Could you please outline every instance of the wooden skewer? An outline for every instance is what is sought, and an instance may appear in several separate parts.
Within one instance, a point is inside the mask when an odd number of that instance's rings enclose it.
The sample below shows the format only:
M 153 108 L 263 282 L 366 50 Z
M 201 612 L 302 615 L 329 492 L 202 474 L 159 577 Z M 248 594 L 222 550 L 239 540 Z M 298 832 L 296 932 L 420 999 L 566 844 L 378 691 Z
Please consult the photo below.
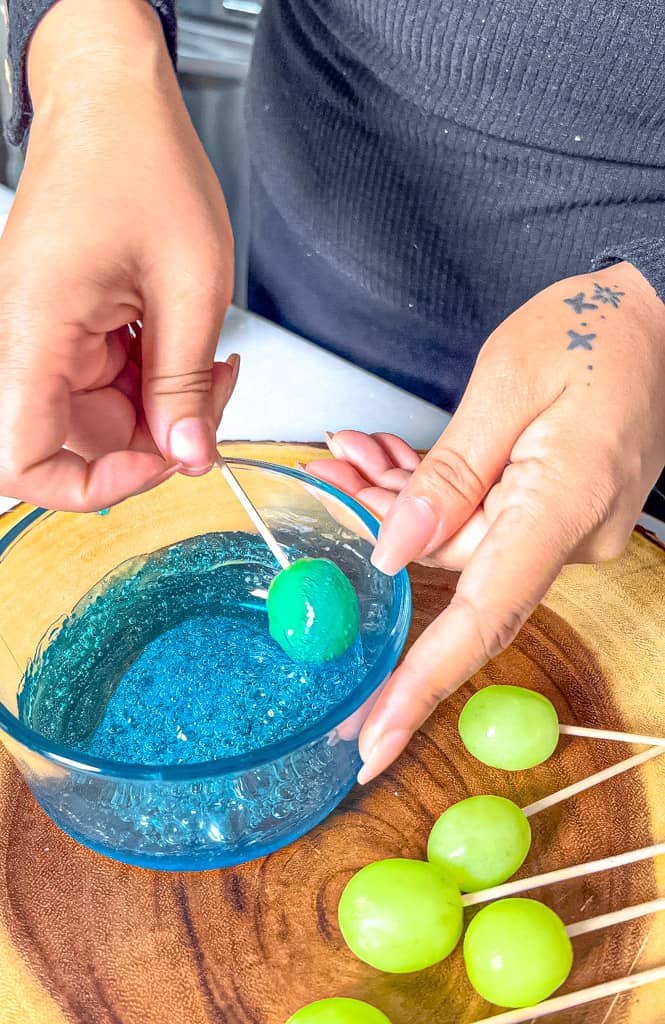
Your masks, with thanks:
M 664 753 L 665 747 L 655 746 L 643 751 L 562 789 L 523 808 L 525 816 L 531 816 L 575 795 L 586 790 Z
M 660 856 L 665 854 L 665 842 L 616 855 L 548 872 L 506 883 L 473 893 L 465 894 L 462 898 L 464 906 L 470 906 L 516 895 L 529 890 L 615 868 Z
M 654 746 L 660 746 L 665 747 L 665 738 L 656 737 L 580 726 L 560 724 L 559 730 L 562 735 L 578 736 L 588 738 Z
M 650 983 L 665 980 L 665 963 L 664 965 L 632 975 L 627 976 L 547 1000 L 535 1006 L 512 1010 L 480 1020 L 475 1024 L 523 1024 L 562 1011 L 585 1005 L 596 1000 L 624 993 Z
M 665 910 L 665 898 L 659 898 L 644 903 L 622 908 L 618 910 L 593 917 L 567 926 L 566 931 L 570 938 L 585 934 Z
M 288 557 L 255 507 L 237 479 L 225 461 L 219 455 L 217 463 L 227 483 L 263 538 L 282 570 L 288 568 L 290 563 Z

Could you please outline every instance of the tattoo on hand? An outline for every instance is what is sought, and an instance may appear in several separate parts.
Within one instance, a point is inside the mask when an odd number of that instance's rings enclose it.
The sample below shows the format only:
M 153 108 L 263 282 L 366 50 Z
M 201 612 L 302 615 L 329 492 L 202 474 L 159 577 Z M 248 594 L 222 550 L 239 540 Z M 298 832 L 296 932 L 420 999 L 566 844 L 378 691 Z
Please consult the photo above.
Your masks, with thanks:
M 582 315 L 584 310 L 594 310 L 598 308 L 598 306 L 592 303 L 585 301 L 585 292 L 579 292 L 574 296 L 563 300 L 566 304 L 570 305 L 577 315 Z
M 594 282 L 594 294 L 590 297 L 595 301 L 610 305 L 614 308 L 619 308 L 621 297 L 624 297 L 625 293 L 614 288 L 601 286 Z
M 573 330 L 569 330 L 567 333 L 570 341 L 567 347 L 569 351 L 579 348 L 591 351 L 593 348 L 592 342 L 596 339 L 597 335 L 595 333 L 581 334 Z
M 563 299 L 564 303 L 568 304 L 577 315 L 582 315 L 585 310 L 595 310 L 599 308 L 597 303 L 607 304 L 615 308 L 619 308 L 621 298 L 626 294 L 615 288 L 602 286 L 594 282 L 594 291 L 587 301 L 586 292 L 580 292 L 573 296 Z
M 564 298 L 563 302 L 571 307 L 578 316 L 582 316 L 586 310 L 599 310 L 599 303 L 610 306 L 615 309 L 619 307 L 625 293 L 613 287 L 603 286 L 593 281 L 594 290 L 587 300 L 586 293 L 582 291 L 573 296 Z M 592 342 L 596 339 L 597 333 L 582 334 L 574 330 L 568 330 L 569 343 L 566 350 L 574 350 L 579 348 L 589 351 L 593 350 Z M 580 321 L 580 327 L 588 327 L 588 321 Z M 604 320 L 606 315 L 601 314 L 600 318 Z

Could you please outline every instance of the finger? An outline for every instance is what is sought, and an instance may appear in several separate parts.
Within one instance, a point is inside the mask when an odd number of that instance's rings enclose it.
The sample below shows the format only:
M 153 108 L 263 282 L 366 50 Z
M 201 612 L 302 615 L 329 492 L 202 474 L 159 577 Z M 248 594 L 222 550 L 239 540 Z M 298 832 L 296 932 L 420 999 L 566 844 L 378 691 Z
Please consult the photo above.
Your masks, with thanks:
M 132 402 L 120 391 L 113 387 L 107 387 L 97 390 L 78 393 L 71 397 L 70 423 L 65 443 L 68 449 L 90 461 L 110 452 L 125 450 L 129 448 L 136 424 L 136 413 Z
M 411 472 L 400 469 L 390 470 L 380 478 L 381 486 L 370 486 L 354 467 L 343 461 L 326 459 L 314 461 L 303 467 L 308 473 L 337 487 L 354 497 L 364 505 L 381 521 L 386 518 L 395 500 L 395 496 L 410 479 Z M 435 565 L 454 571 L 461 571 L 487 532 L 488 520 L 484 507 L 480 507 L 465 525 L 439 548 L 432 552 L 426 560 L 426 564 Z
M 388 514 L 395 500 L 395 496 L 393 492 L 377 487 L 369 487 L 362 490 L 357 496 L 357 500 L 361 502 L 379 521 L 383 521 Z
M 427 557 L 421 560 L 423 564 L 434 565 L 451 571 L 462 572 L 485 537 L 491 525 L 501 512 L 505 504 L 508 489 L 502 478 L 488 493 L 483 503 L 453 536 Z
M 131 358 L 126 361 L 121 371 L 115 378 L 112 383 L 115 388 L 120 391 L 131 401 L 133 406 L 137 409 L 142 406 L 140 370 L 136 363 Z
M 4 391 L 0 401 L 6 420 L 6 430 L 0 437 L 0 491 L 13 497 L 50 508 L 74 511 L 89 511 L 107 507 L 130 495 L 154 485 L 167 477 L 172 470 L 161 456 L 134 452 L 113 452 L 89 464 L 74 452 L 63 450 L 70 419 L 71 406 L 68 380 L 61 375 L 48 375 L 36 387 L 14 386 Z
M 342 430 L 333 435 L 325 434 L 326 441 L 333 455 L 337 458 L 343 460 L 358 470 L 369 482 L 376 483 L 379 477 L 390 469 L 394 468 L 395 464 L 381 444 L 371 436 L 358 431 Z
M 386 433 L 376 433 L 369 435 L 354 430 L 343 430 L 334 434 L 326 433 L 326 441 L 333 455 L 350 462 L 376 482 L 378 477 L 394 468 L 398 468 L 411 472 L 418 467 L 421 461 L 420 456 L 402 439 L 395 435 Z
M 420 455 L 406 442 L 401 438 L 393 434 L 379 432 L 371 435 L 382 447 L 395 466 L 411 472 L 420 466 L 421 459 Z
M 121 338 L 121 332 L 113 331 L 108 333 L 105 340 L 99 345 L 100 359 L 100 365 L 96 368 L 90 380 L 85 382 L 85 390 L 94 390 L 108 386 L 121 374 L 128 360 L 127 349 Z
M 154 440 L 142 409 L 139 409 L 137 413 L 136 425 L 132 439 L 129 446 L 130 450 L 146 453 L 160 453 Z
M 156 279 L 148 282 L 142 337 L 142 370 L 143 404 L 150 432 L 163 455 L 181 463 L 185 473 L 199 475 L 210 470 L 216 456 L 215 440 L 218 423 L 213 394 L 213 361 L 224 316 L 230 298 L 229 281 L 214 278 L 201 285 L 195 271 L 181 266 L 176 269 L 165 264 Z
M 509 460 L 514 443 L 536 415 L 542 411 L 528 389 L 517 389 L 482 363 L 474 373 L 459 408 L 439 440 L 414 472 L 382 527 L 373 557 L 374 566 L 389 574 L 395 574 L 410 561 L 430 554 L 456 533 L 475 511 Z
M 319 486 L 303 482 L 302 486 L 304 490 L 319 502 L 335 522 L 357 536 L 373 544 L 375 539 L 373 533 L 355 510 L 351 509 L 347 503 L 327 493 Z M 296 462 L 294 467 L 304 473 L 308 472 L 307 467 L 300 462 Z
M 238 378 L 240 366 L 240 356 L 233 352 L 225 362 L 215 362 L 213 366 L 212 398 L 213 414 L 216 424 L 220 423 L 225 408 L 233 394 Z
M 383 488 L 397 493 L 403 490 L 410 481 L 414 471 L 411 471 L 396 467 L 382 474 L 377 481 L 378 485 Z
M 353 497 L 367 508 L 380 520 L 386 516 L 395 499 L 395 493 L 387 488 L 373 486 L 352 466 L 344 461 L 327 459 L 314 461 L 304 467 L 308 473 L 329 483 Z M 371 539 L 374 544 L 373 535 Z
M 486 535 L 489 527 L 487 514 L 484 507 L 479 507 L 459 531 L 455 534 L 438 549 L 430 554 L 424 561 L 428 564 L 433 564 L 451 571 L 460 572 L 465 568 L 476 550 Z
M 333 485 L 351 496 L 355 496 L 369 485 L 369 480 L 352 465 L 344 460 L 323 459 L 310 461 L 307 465 L 307 472 Z
M 168 467 L 160 456 L 126 451 L 112 452 L 90 463 L 75 453 L 62 450 L 43 462 L 28 468 L 17 478 L 12 496 L 36 505 L 43 505 L 51 509 L 79 512 L 97 511 L 111 506 L 126 498 L 156 486 L 177 471 L 178 466 Z
M 461 577 L 451 604 L 417 640 L 393 675 L 361 733 L 360 748 L 364 764 L 358 780 L 366 782 L 384 770 L 404 748 L 413 733 L 426 719 L 439 702 L 455 690 L 490 658 L 495 656 L 509 644 L 548 589 L 575 545 L 558 518 L 556 496 L 539 516 L 519 504 L 505 509 L 498 517 L 473 555 Z
M 118 387 L 133 400 L 136 410 L 136 424 L 133 436 L 129 446 L 131 450 L 150 452 L 159 452 L 144 414 L 140 392 L 139 369 L 130 361 L 122 375 L 114 383 L 114 387 Z M 234 354 L 225 362 L 213 364 L 212 399 L 214 414 L 217 421 L 221 420 L 222 414 L 233 392 L 237 380 L 240 363 L 240 357 Z

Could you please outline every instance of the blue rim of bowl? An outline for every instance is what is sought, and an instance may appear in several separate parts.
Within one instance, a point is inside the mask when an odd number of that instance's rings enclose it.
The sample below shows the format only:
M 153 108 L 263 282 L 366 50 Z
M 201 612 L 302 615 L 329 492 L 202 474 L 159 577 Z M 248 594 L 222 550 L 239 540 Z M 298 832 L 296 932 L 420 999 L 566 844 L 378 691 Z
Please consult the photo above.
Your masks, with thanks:
M 257 750 L 210 761 L 167 766 L 116 762 L 92 756 L 83 758 L 79 752 L 62 744 L 48 742 L 38 733 L 22 723 L 0 702 L 0 729 L 27 749 L 63 767 L 87 773 L 131 780 L 174 782 L 236 774 L 264 766 L 324 737 L 358 710 L 383 682 L 395 666 L 405 643 L 411 620 L 411 591 L 407 571 L 403 570 L 394 577 L 393 605 L 391 611 L 393 622 L 384 645 L 361 682 L 348 697 L 311 725 L 279 742 L 268 745 Z M 356 515 L 376 538 L 380 523 L 368 510 L 354 499 L 330 484 L 299 470 L 258 460 L 227 458 L 229 464 L 243 468 L 255 468 L 277 475 L 291 478 L 323 492 L 338 500 Z M 50 513 L 48 509 L 36 508 L 27 513 L 0 541 L 0 559 L 26 528 Z

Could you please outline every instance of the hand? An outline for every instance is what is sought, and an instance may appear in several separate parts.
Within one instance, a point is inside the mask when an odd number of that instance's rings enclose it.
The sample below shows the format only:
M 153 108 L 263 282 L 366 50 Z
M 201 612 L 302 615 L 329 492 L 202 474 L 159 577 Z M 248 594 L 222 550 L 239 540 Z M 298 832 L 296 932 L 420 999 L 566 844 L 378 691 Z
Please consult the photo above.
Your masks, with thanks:
M 60 0 L 37 27 L 29 51 L 29 81 L 35 112 L 24 171 L 0 247 L 0 402 L 3 423 L 0 438 L 0 492 L 48 507 L 82 511 L 103 508 L 156 484 L 177 469 L 192 474 L 203 473 L 213 464 L 216 427 L 236 381 L 237 358 L 214 366 L 214 353 L 232 287 L 232 237 L 222 193 L 182 103 L 158 17 L 144 0 Z M 125 325 L 139 319 L 144 325 L 134 343 Z
M 351 493 L 384 520 L 372 561 L 387 574 L 394 574 L 415 558 L 462 571 L 453 601 L 411 648 L 385 688 L 361 732 L 360 749 L 364 764 L 358 780 L 365 782 L 385 770 L 440 701 L 511 642 L 566 562 L 598 562 L 620 555 L 665 458 L 665 306 L 635 268 L 625 262 L 602 272 L 561 281 L 541 292 L 508 318 L 489 338 L 481 352 L 461 404 L 438 442 L 423 461 L 398 437 L 342 431 L 328 441 L 337 460 L 311 463 L 308 470 Z

